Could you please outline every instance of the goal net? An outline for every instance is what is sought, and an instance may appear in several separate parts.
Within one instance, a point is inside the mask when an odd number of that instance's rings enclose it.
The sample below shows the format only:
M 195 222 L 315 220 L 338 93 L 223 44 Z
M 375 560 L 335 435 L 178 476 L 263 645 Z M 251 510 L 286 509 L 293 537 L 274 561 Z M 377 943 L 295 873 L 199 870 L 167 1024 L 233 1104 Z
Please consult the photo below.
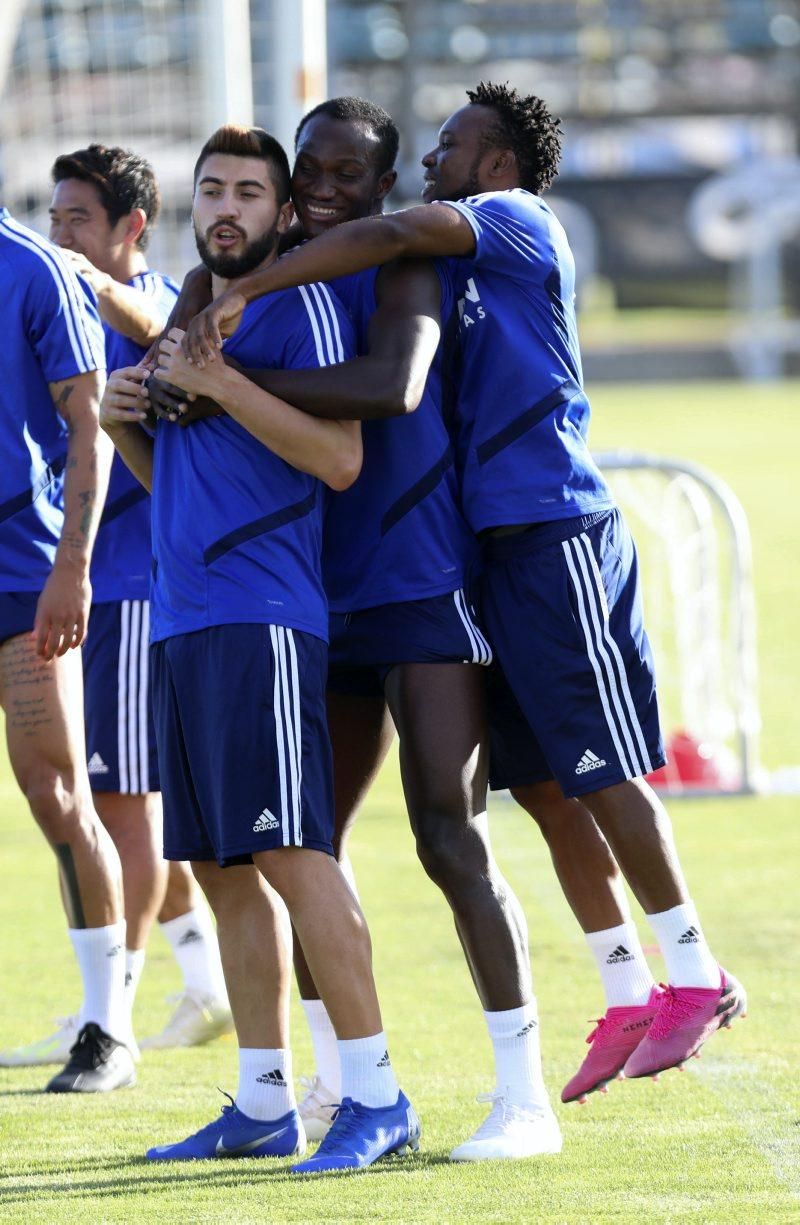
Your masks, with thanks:
M 689 462 L 615 451 L 596 456 L 637 543 L 646 625 L 655 658 L 660 710 L 669 763 L 649 780 L 668 795 L 739 794 L 755 791 L 758 779 L 758 741 L 760 719 L 757 696 L 757 663 L 749 529 L 744 511 L 730 488 L 714 475 Z

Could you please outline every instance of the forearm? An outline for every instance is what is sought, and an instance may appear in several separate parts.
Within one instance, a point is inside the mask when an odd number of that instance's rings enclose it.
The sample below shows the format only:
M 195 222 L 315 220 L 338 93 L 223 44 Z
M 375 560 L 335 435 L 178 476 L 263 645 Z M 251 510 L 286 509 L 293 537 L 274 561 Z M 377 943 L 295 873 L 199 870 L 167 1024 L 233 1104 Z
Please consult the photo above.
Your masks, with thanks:
M 56 551 L 56 565 L 68 564 L 79 570 L 88 571 L 92 550 L 105 500 L 113 452 L 111 445 L 101 429 L 96 414 L 87 412 L 78 420 L 72 419 L 69 424 L 69 436 L 64 487 L 64 523 L 59 544 Z
M 249 378 L 229 367 L 217 365 L 209 392 L 225 411 L 257 439 L 292 466 L 317 477 L 335 489 L 346 488 L 355 479 L 361 464 L 360 437 L 352 422 L 317 419 L 255 385 Z
M 154 440 L 140 425 L 116 424 L 112 427 L 106 424 L 106 429 L 110 439 L 126 466 L 148 492 L 152 492 L 153 472 Z
M 245 374 L 256 386 L 318 418 L 346 420 L 368 420 L 400 415 L 404 411 L 402 397 L 398 395 L 398 364 L 387 359 L 367 356 L 358 358 L 329 367 L 300 370 L 245 370 Z
M 141 346 L 149 346 L 161 333 L 164 324 L 163 317 L 146 295 L 128 285 L 124 285 L 109 278 L 109 285 L 98 294 L 98 304 L 101 317 L 112 329 Z

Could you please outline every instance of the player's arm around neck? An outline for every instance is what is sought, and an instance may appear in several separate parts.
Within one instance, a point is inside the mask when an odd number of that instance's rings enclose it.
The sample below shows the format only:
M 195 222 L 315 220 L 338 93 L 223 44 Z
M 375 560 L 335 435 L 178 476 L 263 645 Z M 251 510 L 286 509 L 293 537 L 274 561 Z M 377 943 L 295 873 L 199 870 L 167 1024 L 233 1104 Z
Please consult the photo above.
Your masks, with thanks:
M 411 260 L 398 262 L 384 268 L 379 275 L 377 290 L 378 306 L 369 324 L 369 346 L 367 355 L 327 367 L 296 370 L 248 370 L 244 372 L 256 385 L 317 417 L 345 420 L 371 420 L 403 415 L 414 411 L 421 401 L 426 380 L 440 339 L 441 288 L 437 274 L 428 261 Z
M 235 327 L 246 304 L 268 293 L 316 281 L 327 281 L 401 258 L 470 255 L 475 251 L 474 234 L 467 220 L 454 208 L 423 205 L 392 214 L 366 218 L 342 224 L 296 249 L 289 256 L 237 281 L 235 286 L 219 297 L 190 324 L 183 343 L 187 356 L 197 364 L 213 359 L 222 342 L 222 335 L 228 322 Z
M 45 658 L 50 659 L 83 642 L 91 598 L 89 572 L 92 550 L 107 489 L 112 455 L 111 446 L 100 430 L 98 411 L 104 380 L 104 372 L 92 370 L 49 385 L 54 406 L 67 425 L 68 440 L 64 487 L 64 523 L 52 570 L 39 601 L 34 629 L 38 652 Z
M 318 419 L 258 387 L 242 373 L 221 361 L 212 363 L 202 369 L 189 363 L 181 349 L 182 334 L 176 330 L 162 344 L 158 375 L 187 392 L 208 396 L 217 402 L 227 414 L 278 456 L 297 469 L 315 476 L 336 491 L 342 491 L 353 483 L 360 472 L 363 456 L 360 426 L 358 422 Z

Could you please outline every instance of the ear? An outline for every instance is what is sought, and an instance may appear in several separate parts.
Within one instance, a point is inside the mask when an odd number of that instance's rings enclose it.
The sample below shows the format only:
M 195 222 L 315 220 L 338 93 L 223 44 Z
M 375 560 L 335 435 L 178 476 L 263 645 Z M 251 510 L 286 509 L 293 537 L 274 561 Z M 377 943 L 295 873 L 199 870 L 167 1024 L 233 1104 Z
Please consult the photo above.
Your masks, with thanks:
M 517 159 L 512 149 L 501 149 L 493 152 L 488 168 L 490 178 L 504 180 L 513 175 L 517 175 Z
M 294 218 L 294 208 L 292 202 L 288 202 L 280 207 L 277 222 L 277 232 L 281 234 L 285 234 L 291 225 Z
M 141 208 L 134 208 L 127 216 L 120 219 L 120 225 L 124 227 L 122 238 L 123 243 L 128 246 L 135 246 L 139 241 L 148 221 L 147 214 Z
M 397 172 L 394 170 L 390 170 L 381 175 L 377 182 L 375 192 L 375 200 L 379 202 L 383 202 L 395 185 L 397 178 Z

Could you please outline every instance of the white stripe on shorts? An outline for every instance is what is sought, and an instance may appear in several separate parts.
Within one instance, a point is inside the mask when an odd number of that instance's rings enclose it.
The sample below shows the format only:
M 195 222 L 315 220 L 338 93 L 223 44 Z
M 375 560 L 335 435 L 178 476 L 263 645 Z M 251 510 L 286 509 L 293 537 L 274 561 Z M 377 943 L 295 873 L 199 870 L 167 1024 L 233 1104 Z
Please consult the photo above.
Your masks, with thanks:
M 283 845 L 302 845 L 301 803 L 301 730 L 298 668 L 293 632 L 282 626 L 269 625 L 274 659 L 274 677 L 273 700 L 281 798 L 281 812 Z
M 598 564 L 587 535 L 583 533 L 580 537 L 594 582 L 595 593 L 601 597 L 602 623 L 603 635 L 616 663 L 624 704 L 627 709 L 630 725 L 633 730 L 638 745 L 643 774 L 651 773 L 653 767 L 647 749 L 643 731 L 630 689 L 627 674 L 619 647 L 610 631 L 609 612 L 601 575 Z
M 130 638 L 130 601 L 125 599 L 121 602 L 120 619 L 120 640 L 118 660 L 117 688 L 118 700 L 118 764 L 120 793 L 129 793 L 129 783 L 127 749 L 128 737 L 128 704 L 127 700 L 128 654 Z
M 590 610 L 587 610 L 587 598 L 579 573 L 579 559 L 573 551 L 574 540 L 570 539 L 561 542 L 577 599 L 580 624 L 583 631 L 589 658 L 596 678 L 599 694 L 608 726 L 619 761 L 626 778 L 635 777 L 635 768 L 631 768 L 620 738 L 620 729 L 617 722 L 618 701 L 613 701 L 609 694 L 610 687 L 616 694 L 616 681 L 608 676 L 608 657 L 603 649 L 596 649 L 599 635 L 595 630 Z
M 473 662 L 482 665 L 489 665 L 492 661 L 492 651 L 487 641 L 471 617 L 462 588 L 453 592 L 454 602 L 460 618 L 467 634 L 473 651 Z
M 149 661 L 149 632 L 150 628 L 149 601 L 143 600 L 141 606 L 141 627 L 139 647 L 139 689 L 138 734 L 140 773 L 140 791 L 145 794 L 150 791 L 149 768 L 149 723 L 148 719 Z

